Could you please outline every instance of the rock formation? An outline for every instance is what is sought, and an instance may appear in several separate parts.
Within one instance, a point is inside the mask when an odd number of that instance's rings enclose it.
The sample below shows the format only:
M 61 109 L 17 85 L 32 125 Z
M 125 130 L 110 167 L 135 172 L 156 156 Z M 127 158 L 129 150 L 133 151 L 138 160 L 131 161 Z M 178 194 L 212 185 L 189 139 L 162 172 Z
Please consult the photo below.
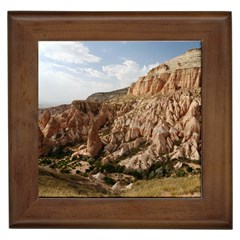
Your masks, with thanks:
M 86 141 L 88 138 L 88 133 L 91 126 L 95 117 L 98 113 L 102 105 L 94 102 L 78 101 L 74 101 L 72 104 L 55 107 L 44 109 L 39 110 L 39 130 L 42 134 L 44 138 L 48 140 L 48 144 L 52 149 L 57 148 L 63 147 L 67 145 L 73 145 L 77 144 L 82 141 Z M 45 146 L 46 141 L 39 146 L 43 149 L 47 146 Z M 44 155 L 45 152 L 39 151 L 39 156 Z
M 131 85 L 127 93 L 135 96 L 139 96 L 143 94 L 147 94 L 152 95 L 159 93 L 166 95 L 176 93 L 174 92 L 180 88 L 183 89 L 191 89 L 200 87 L 201 65 L 201 51 L 198 49 L 193 49 L 188 51 L 184 54 L 162 64 L 156 67 L 149 71 L 147 75 L 139 78 L 139 80 Z
M 96 125 L 93 125 L 91 129 L 89 131 L 87 143 L 87 152 L 90 153 L 91 156 L 96 157 L 102 148 L 103 145 L 100 138 L 98 134 L 98 129 Z
M 200 160 L 201 156 L 201 88 L 200 84 L 201 74 L 201 53 L 200 49 L 194 49 L 188 51 L 184 54 L 166 62 L 150 70 L 146 76 L 141 77 L 129 87 L 127 98 L 118 98 L 121 94 L 118 92 L 106 94 L 100 93 L 90 96 L 88 100 L 84 101 L 75 101 L 70 105 L 64 105 L 59 107 L 46 109 L 39 111 L 39 156 L 43 155 L 57 147 L 78 146 L 73 156 L 77 156 L 82 155 L 91 156 L 99 160 L 104 164 L 109 163 L 114 163 L 125 168 L 135 170 L 142 170 L 150 168 L 154 163 L 168 159 L 175 160 L 180 163 L 174 167 L 177 169 L 181 167 L 181 159 L 186 159 L 190 161 Z M 121 92 L 126 94 L 126 89 Z M 117 189 L 119 184 L 115 184 Z

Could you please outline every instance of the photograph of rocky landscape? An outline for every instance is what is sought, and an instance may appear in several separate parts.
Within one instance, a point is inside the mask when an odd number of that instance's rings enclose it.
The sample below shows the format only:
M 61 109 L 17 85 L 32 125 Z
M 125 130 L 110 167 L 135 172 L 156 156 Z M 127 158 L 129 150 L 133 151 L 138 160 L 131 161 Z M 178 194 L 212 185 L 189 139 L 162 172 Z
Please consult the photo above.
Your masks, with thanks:
M 87 42 L 39 42 L 39 97 L 38 126 L 39 156 L 38 160 L 39 172 L 39 197 L 188 197 L 201 197 L 201 42 L 197 41 L 141 42 L 127 41 L 105 42 L 85 41 Z

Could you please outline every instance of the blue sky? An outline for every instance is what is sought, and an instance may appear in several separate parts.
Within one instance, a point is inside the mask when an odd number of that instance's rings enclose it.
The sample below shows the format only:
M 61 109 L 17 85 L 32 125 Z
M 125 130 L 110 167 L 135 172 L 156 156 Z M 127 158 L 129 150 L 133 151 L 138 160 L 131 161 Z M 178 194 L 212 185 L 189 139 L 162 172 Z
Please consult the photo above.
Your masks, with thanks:
M 39 105 L 50 106 L 66 103 L 70 103 L 74 100 L 79 99 L 85 99 L 94 92 L 104 92 L 126 87 L 133 82 L 137 81 L 138 77 L 145 75 L 152 68 L 174 57 L 182 54 L 188 50 L 194 48 L 199 48 L 201 44 L 199 41 L 169 41 L 165 42 L 161 41 L 77 41 L 39 41 Z

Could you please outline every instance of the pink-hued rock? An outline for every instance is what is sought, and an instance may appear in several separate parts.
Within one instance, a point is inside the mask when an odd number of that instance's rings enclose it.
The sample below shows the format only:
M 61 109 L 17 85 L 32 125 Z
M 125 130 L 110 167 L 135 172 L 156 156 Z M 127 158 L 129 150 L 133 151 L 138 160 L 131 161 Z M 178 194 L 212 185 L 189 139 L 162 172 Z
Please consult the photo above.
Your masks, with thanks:
M 200 124 L 198 120 L 194 117 L 192 117 L 186 124 L 186 126 L 184 130 L 184 138 L 187 140 L 191 138 L 189 137 L 192 137 L 194 133 L 195 133 L 199 134 L 200 132 Z
M 43 129 L 43 133 L 46 138 L 50 138 L 52 136 L 56 133 L 57 133 L 60 127 L 60 123 L 56 120 L 56 118 L 52 116 L 45 128 Z
M 157 93 L 161 93 L 165 95 L 173 94 L 179 89 L 191 89 L 200 87 L 201 69 L 201 50 L 197 49 L 193 49 L 195 50 L 188 51 L 184 54 L 179 56 L 156 67 L 149 71 L 147 75 L 139 78 L 137 82 L 133 83 L 128 90 L 128 94 L 131 94 L 135 96 L 139 96 L 143 94 L 155 95 Z
M 39 126 L 38 128 L 38 156 L 41 156 L 45 154 L 49 153 L 52 147 L 51 141 L 44 137 L 44 136 Z
M 94 124 L 90 130 L 89 129 L 87 144 L 87 152 L 89 152 L 91 156 L 96 157 L 100 151 L 102 149 L 103 145 L 100 138 L 98 134 L 98 130 L 96 126 Z
M 44 129 L 49 121 L 51 117 L 51 115 L 49 111 L 45 111 L 42 115 L 41 120 L 40 118 L 39 125 L 40 129 Z

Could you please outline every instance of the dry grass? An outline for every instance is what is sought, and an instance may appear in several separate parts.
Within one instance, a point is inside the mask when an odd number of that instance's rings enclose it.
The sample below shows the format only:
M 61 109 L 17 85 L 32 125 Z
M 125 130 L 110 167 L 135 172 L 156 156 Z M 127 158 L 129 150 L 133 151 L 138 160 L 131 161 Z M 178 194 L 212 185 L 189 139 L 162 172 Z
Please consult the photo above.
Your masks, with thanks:
M 186 177 L 157 179 L 147 180 L 140 180 L 134 183 L 132 189 L 118 194 L 114 194 L 98 185 L 95 185 L 87 180 L 88 179 L 77 181 L 73 178 L 68 177 L 60 178 L 61 175 L 59 174 L 55 176 L 41 172 L 39 176 L 39 197 L 95 197 L 200 197 L 201 195 L 200 191 L 201 187 L 201 183 L 200 176 L 194 176 Z
M 39 176 L 39 197 L 75 197 L 79 196 L 79 195 L 75 187 L 72 186 L 66 181 L 55 178 L 51 176 Z
M 190 177 L 168 178 L 161 179 L 145 180 L 140 180 L 134 183 L 132 189 L 126 192 L 121 195 L 123 197 L 200 197 L 201 195 L 200 191 L 201 187 L 201 183 L 200 176 L 188 176 Z
M 80 176 L 77 174 L 61 174 L 50 168 L 42 166 L 39 166 L 39 177 L 38 181 L 39 191 L 39 197 L 96 197 L 106 197 L 111 196 L 107 189 L 103 186 L 90 181 L 87 177 Z
M 39 197 L 49 197 L 53 198 L 62 197 L 68 197 L 66 198 L 73 197 L 106 197 L 110 196 L 108 193 L 103 191 L 103 189 L 102 189 L 97 186 L 86 184 L 79 184 L 71 182 L 48 175 L 39 175 Z

